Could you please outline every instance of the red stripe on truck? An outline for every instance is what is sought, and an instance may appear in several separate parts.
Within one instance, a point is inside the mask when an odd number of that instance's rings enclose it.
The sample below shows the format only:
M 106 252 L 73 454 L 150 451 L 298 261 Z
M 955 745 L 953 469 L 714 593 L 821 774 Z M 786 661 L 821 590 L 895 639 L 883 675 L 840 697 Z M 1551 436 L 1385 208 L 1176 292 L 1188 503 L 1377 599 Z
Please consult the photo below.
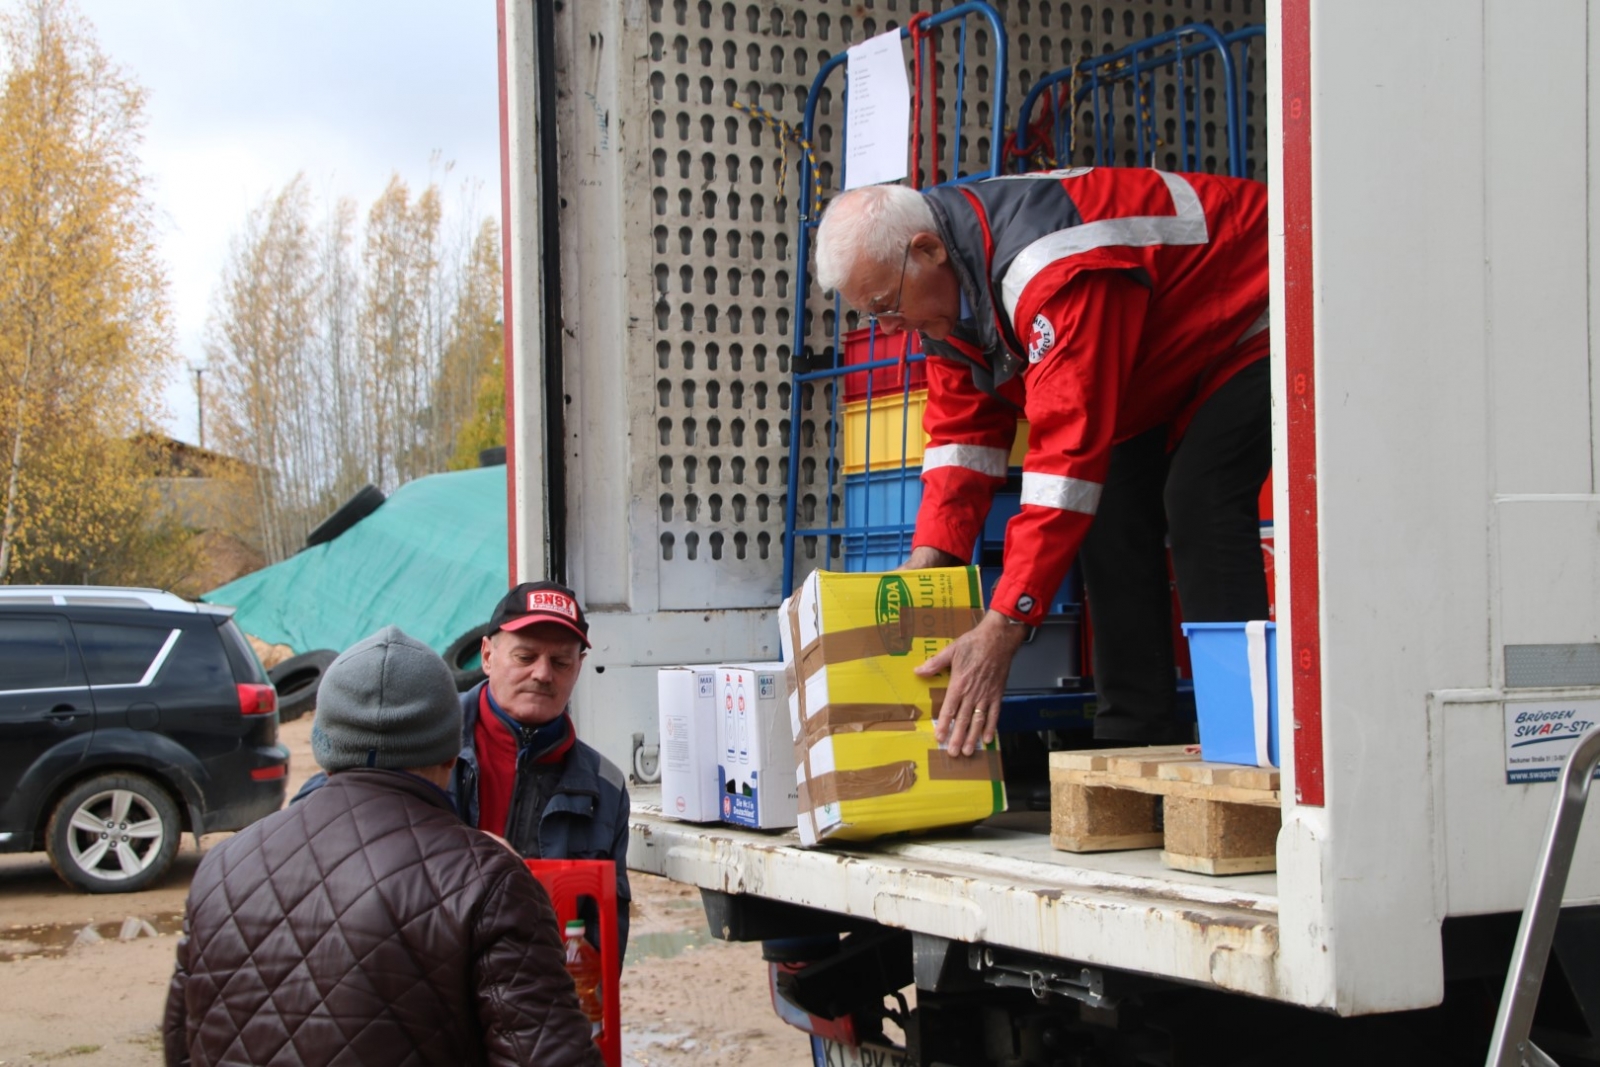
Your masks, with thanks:
M 1290 648 L 1294 722 L 1294 781 L 1297 802 L 1321 807 L 1325 802 L 1320 639 L 1320 593 L 1318 529 L 1312 203 L 1312 125 L 1310 0 L 1282 0 L 1280 69 L 1282 110 L 1284 245 L 1284 346 L 1286 377 L 1288 538 L 1290 550 Z

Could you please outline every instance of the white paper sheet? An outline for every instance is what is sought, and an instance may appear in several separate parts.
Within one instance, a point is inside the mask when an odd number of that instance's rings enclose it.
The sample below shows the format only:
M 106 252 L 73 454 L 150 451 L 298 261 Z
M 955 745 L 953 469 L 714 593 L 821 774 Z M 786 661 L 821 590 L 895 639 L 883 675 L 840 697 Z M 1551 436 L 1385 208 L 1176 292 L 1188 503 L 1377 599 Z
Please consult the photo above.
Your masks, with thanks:
M 908 175 L 910 95 L 899 29 L 894 29 L 848 49 L 847 82 L 848 95 L 845 189 L 898 180 Z

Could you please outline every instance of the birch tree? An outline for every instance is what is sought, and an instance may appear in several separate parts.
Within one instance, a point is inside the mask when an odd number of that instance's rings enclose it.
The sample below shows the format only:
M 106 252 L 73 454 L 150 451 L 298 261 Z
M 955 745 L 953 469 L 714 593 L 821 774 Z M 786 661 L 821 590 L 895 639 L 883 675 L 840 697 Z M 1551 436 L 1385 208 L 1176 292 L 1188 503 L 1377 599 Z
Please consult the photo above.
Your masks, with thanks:
M 449 243 L 443 240 L 442 193 L 434 182 L 417 195 L 395 175 L 358 225 L 356 207 L 347 199 L 333 200 L 320 219 L 303 177 L 266 199 L 248 218 L 235 239 L 215 299 L 207 349 L 215 374 L 207 411 L 226 451 L 251 465 L 266 556 L 275 561 L 299 549 L 307 531 L 369 481 L 386 490 L 449 466 L 466 426 L 490 445 L 503 441 L 503 415 L 484 406 L 503 405 L 503 390 L 487 401 L 484 390 L 500 372 L 500 253 L 494 221 L 480 218 Z
M 315 356 L 318 340 L 320 281 L 316 267 L 318 250 L 310 218 L 310 197 L 303 178 L 299 177 L 254 211 L 231 245 L 207 338 L 207 355 L 217 381 L 209 411 L 224 450 L 251 465 L 264 551 L 269 559 L 281 559 L 298 548 L 315 519 L 326 460 L 315 406 L 322 393 Z
M 444 414 L 444 423 L 455 428 L 452 438 L 442 440 L 450 470 L 476 467 L 479 451 L 505 443 L 504 331 L 501 318 L 502 282 L 499 234 L 495 221 L 485 219 L 480 226 L 459 279 L 449 342 L 445 351 L 435 391 L 435 403 Z

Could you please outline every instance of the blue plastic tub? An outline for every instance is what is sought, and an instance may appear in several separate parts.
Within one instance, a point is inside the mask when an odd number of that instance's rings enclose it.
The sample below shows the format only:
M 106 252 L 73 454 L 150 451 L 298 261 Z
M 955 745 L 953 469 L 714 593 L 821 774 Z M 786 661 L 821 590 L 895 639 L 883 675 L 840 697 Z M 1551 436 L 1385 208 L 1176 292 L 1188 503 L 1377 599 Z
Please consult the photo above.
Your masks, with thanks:
M 1208 761 L 1255 765 L 1261 763 L 1257 740 L 1258 711 L 1252 682 L 1247 623 L 1184 623 L 1182 629 L 1189 640 L 1202 758 Z M 1264 623 L 1264 638 L 1266 755 L 1272 766 L 1279 765 L 1277 674 L 1275 624 Z

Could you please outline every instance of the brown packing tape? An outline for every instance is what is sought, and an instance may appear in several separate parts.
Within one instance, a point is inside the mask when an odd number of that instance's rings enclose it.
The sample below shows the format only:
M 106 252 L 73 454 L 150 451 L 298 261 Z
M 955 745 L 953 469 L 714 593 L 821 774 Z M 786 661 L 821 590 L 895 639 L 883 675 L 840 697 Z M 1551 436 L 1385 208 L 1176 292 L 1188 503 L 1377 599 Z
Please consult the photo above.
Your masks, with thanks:
M 829 703 L 817 711 L 816 718 L 834 726 L 862 724 L 914 722 L 923 717 L 923 710 L 917 704 L 891 703 Z
M 796 762 L 805 778 L 812 778 L 813 770 L 810 760 L 810 749 L 815 742 L 809 735 L 812 723 L 807 711 L 803 681 L 796 663 L 791 662 L 785 665 L 786 683 L 795 695 L 801 731 L 795 739 Z M 798 595 L 790 601 L 790 609 L 785 620 L 790 629 L 792 645 L 797 651 L 802 643 L 799 623 L 799 599 Z M 805 787 L 802 783 L 800 798 L 800 810 L 811 810 L 811 805 L 805 802 Z
M 902 612 L 900 624 L 892 629 L 885 625 L 876 625 L 823 634 L 800 652 L 799 660 L 804 673 L 809 675 L 822 666 L 892 654 L 905 654 L 910 643 L 920 640 L 952 640 L 973 629 L 984 612 L 974 607 L 912 607 Z
M 808 747 L 814 745 L 823 738 L 836 733 L 858 733 L 868 729 L 897 730 L 913 730 L 924 714 L 921 708 L 913 704 L 884 703 L 880 704 L 836 704 L 830 703 L 819 709 L 813 718 L 803 723 L 804 742 Z
M 807 719 L 803 678 L 810 673 L 801 674 L 795 663 L 791 662 L 785 666 L 786 682 L 797 695 L 798 707 L 801 722 L 805 723 Z M 792 599 L 787 621 L 790 628 L 792 647 L 797 650 L 801 650 L 801 637 L 798 614 L 798 597 Z M 797 651 L 800 661 L 800 666 L 804 665 L 804 656 Z
M 905 792 L 915 784 L 917 777 L 916 762 L 907 760 L 881 766 L 854 770 L 828 772 L 808 782 L 812 809 L 832 803 L 859 800 Z
M 804 735 L 801 744 L 805 752 L 801 759 L 809 760 L 809 751 L 826 738 L 843 734 L 858 734 L 869 730 L 882 731 L 912 732 L 917 729 L 916 721 L 897 721 L 832 725 L 820 716 L 804 726 Z
M 971 756 L 952 756 L 943 749 L 930 749 L 928 759 L 928 772 L 930 780 L 938 781 L 944 780 L 997 781 L 1002 779 L 1002 768 L 999 750 L 981 748 Z

